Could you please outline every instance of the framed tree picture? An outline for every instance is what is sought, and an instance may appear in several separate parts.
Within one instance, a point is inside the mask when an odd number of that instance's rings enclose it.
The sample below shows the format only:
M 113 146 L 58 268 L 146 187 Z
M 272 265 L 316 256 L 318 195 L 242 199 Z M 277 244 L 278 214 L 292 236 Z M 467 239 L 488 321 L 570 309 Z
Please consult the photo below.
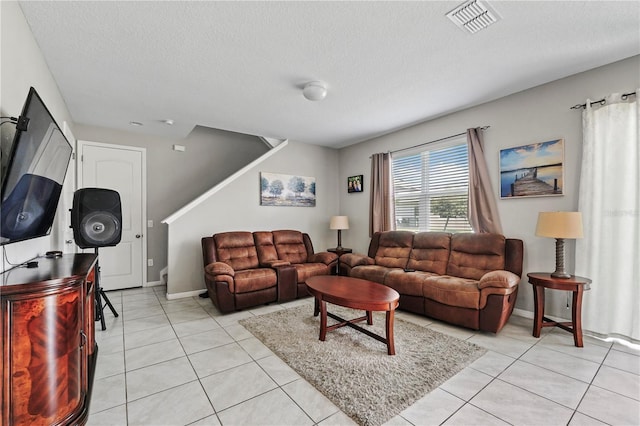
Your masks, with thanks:
M 260 205 L 267 206 L 287 206 L 310 207 L 315 207 L 316 203 L 316 179 L 313 177 L 309 177 L 294 175 L 289 175 L 274 173 L 260 172 L 260 179 L 261 184 L 260 195 Z

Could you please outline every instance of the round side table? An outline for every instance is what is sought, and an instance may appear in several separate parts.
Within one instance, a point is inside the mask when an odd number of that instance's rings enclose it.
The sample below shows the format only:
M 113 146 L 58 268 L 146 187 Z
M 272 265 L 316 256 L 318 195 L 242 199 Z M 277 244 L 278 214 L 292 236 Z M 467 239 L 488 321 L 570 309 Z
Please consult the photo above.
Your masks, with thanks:
M 572 275 L 568 278 L 558 278 L 552 277 L 550 273 L 535 272 L 527 274 L 530 283 L 532 284 L 534 293 L 534 318 L 533 337 L 540 337 L 541 327 L 551 327 L 556 326 L 573 334 L 575 347 L 583 347 L 583 342 L 581 318 L 581 310 L 583 291 L 590 289 L 591 279 Z M 545 317 L 544 315 L 545 293 L 545 288 L 557 290 L 569 291 L 573 292 L 572 315 L 572 322 L 558 322 Z

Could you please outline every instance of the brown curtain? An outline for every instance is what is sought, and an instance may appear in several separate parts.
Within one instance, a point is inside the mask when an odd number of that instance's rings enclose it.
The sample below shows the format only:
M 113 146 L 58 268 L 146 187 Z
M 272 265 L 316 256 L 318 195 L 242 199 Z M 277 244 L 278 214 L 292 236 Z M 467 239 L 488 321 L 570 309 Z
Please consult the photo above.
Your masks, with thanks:
M 501 223 L 495 199 L 483 150 L 482 129 L 480 128 L 467 129 L 467 134 L 469 165 L 469 195 L 468 218 L 475 233 L 493 233 L 502 234 L 502 230 Z
M 378 153 L 371 156 L 371 178 L 370 211 L 370 236 L 379 231 L 395 230 L 395 219 L 394 202 L 391 173 L 391 153 Z

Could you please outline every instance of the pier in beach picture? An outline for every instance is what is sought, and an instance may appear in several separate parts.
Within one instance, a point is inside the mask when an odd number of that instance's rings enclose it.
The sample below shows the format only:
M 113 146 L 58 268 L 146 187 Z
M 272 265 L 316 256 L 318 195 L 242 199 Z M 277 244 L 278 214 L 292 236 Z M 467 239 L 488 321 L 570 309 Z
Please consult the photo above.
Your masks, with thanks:
M 500 174 L 501 198 L 536 196 L 563 195 L 563 173 L 564 143 L 563 139 L 549 141 L 500 150 Z

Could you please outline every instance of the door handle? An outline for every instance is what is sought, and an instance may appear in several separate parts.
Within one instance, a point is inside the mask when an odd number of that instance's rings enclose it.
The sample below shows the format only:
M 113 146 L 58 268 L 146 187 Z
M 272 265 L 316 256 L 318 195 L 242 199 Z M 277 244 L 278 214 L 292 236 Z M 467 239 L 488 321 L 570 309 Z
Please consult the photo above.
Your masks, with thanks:
M 70 240 L 65 240 L 65 244 L 72 244 L 73 242 L 73 240 L 69 239 Z
M 139 239 L 140 238 L 143 236 L 140 234 L 136 234 L 135 237 Z

